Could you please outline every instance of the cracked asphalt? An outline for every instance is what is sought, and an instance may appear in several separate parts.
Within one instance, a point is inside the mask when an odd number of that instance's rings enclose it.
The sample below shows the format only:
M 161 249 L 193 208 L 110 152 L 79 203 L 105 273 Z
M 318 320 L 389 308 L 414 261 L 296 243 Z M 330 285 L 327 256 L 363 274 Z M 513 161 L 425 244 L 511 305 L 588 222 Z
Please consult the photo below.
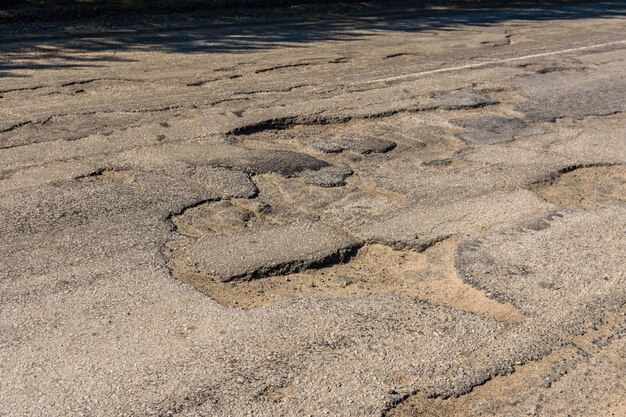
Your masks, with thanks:
M 5 23 L 0 38 L 0 416 L 619 416 L 626 412 L 626 1 L 520 7 L 432 9 L 357 7 L 326 15 L 296 8 L 274 20 L 171 16 L 123 21 L 123 27 L 93 19 L 71 24 L 46 24 L 34 32 L 32 24 Z

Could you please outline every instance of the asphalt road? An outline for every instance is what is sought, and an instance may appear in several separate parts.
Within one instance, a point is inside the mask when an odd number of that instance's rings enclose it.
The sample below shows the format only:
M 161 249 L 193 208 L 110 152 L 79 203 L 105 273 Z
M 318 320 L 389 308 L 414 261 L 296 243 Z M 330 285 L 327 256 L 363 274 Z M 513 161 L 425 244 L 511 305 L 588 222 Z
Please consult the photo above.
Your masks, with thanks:
M 269 21 L 218 21 L 168 16 L 118 25 L 94 20 L 65 26 L 6 25 L 0 37 L 0 417 L 19 416 L 626 416 L 626 1 L 531 8 L 358 11 L 327 16 L 294 12 Z

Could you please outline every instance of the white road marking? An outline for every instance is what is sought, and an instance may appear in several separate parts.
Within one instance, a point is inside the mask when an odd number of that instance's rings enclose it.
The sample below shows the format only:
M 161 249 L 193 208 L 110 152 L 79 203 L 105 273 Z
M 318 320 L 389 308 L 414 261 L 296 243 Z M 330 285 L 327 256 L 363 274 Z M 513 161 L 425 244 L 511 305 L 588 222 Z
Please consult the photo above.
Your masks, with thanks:
M 503 63 L 523 60 L 543 57 L 563 54 L 580 51 L 596 49 L 615 45 L 626 44 L 626 40 L 619 40 L 621 41 L 616 41 L 567 49 L 542 53 L 539 53 L 516 57 L 488 61 L 460 66 L 443 68 L 419 72 L 397 76 L 366 81 L 354 83 L 355 84 L 366 84 L 404 79 L 413 77 L 417 78 L 422 76 L 440 73 L 451 72 L 467 69 L 474 69 Z

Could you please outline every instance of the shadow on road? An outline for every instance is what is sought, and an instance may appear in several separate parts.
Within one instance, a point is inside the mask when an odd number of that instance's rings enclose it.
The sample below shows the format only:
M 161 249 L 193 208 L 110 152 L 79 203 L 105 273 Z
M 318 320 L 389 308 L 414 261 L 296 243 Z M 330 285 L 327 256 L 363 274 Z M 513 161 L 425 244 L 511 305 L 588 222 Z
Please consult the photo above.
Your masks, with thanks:
M 317 14 L 271 20 L 206 22 L 190 24 L 188 20 L 168 19 L 167 23 L 146 25 L 97 31 L 68 33 L 65 28 L 57 28 L 46 33 L 30 33 L 12 37 L 0 37 L 0 76 L 14 76 L 12 70 L 35 70 L 43 68 L 90 67 L 106 66 L 107 62 L 127 60 L 113 54 L 122 51 L 152 51 L 183 53 L 235 53 L 256 50 L 263 50 L 285 46 L 295 47 L 319 41 L 349 41 L 375 35 L 385 31 L 419 32 L 433 30 L 454 30 L 462 25 L 485 26 L 516 20 L 539 21 L 599 18 L 617 18 L 626 16 L 626 1 L 566 4 L 545 6 L 527 6 L 522 8 L 461 6 L 429 10 L 410 8 L 362 11 L 353 15 L 337 14 L 325 15 Z M 86 52 L 90 55 L 80 55 Z

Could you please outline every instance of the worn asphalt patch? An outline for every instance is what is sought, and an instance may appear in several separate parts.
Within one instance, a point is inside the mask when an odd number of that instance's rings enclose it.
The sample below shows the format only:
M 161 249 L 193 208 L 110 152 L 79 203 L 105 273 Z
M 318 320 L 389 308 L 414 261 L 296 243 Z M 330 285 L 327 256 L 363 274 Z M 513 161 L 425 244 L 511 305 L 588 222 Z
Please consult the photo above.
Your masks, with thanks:
M 457 119 L 451 120 L 451 123 L 464 128 L 471 129 L 472 131 L 458 134 L 460 138 L 470 143 L 483 144 L 497 143 L 511 140 L 517 137 L 543 133 L 543 129 L 531 126 L 522 119 L 497 116 L 486 116 L 475 119 Z

